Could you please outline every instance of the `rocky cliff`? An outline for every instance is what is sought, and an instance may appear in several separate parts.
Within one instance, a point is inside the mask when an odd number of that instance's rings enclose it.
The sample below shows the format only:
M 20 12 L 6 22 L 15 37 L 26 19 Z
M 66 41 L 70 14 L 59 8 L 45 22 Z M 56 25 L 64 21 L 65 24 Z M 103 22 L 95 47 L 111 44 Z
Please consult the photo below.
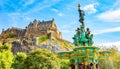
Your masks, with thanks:
M 44 41 L 40 44 L 38 45 L 33 44 L 35 43 L 33 42 L 28 40 L 18 41 L 16 40 L 12 42 L 12 49 L 11 49 L 14 54 L 16 54 L 18 52 L 23 52 L 28 53 L 32 50 L 34 50 L 38 48 L 45 48 L 51 51 L 56 54 L 59 52 L 64 51 L 71 51 L 73 47 L 73 44 L 71 43 L 69 43 L 65 41 L 61 41 L 57 40 L 58 41 L 54 40 L 48 39 Z
M 57 53 L 61 51 L 67 51 L 71 50 L 72 46 L 73 48 L 72 44 L 62 39 L 62 35 L 61 32 L 59 32 L 56 25 L 54 21 L 54 19 L 53 19 L 49 21 L 44 21 L 40 22 L 40 21 L 35 19 L 32 23 L 31 21 L 30 24 L 23 29 L 13 27 L 9 28 L 6 30 L 3 29 L 2 33 L 0 35 L 0 41 L 4 43 L 7 42 L 11 43 L 12 45 L 12 49 L 11 49 L 14 54 L 16 54 L 18 52 L 23 52 L 28 53 L 32 50 L 35 50 L 37 48 L 46 48 L 56 54 Z M 46 37 L 43 37 L 44 36 Z

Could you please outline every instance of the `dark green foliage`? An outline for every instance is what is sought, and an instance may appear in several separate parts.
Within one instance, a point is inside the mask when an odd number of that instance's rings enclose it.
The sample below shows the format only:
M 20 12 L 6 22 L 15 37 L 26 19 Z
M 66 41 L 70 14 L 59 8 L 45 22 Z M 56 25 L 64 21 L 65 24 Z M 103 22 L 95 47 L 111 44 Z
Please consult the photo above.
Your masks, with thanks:
M 58 65 L 60 65 L 58 59 L 54 54 L 49 51 L 45 49 L 38 49 L 34 51 L 33 51 L 30 53 L 28 55 L 24 63 L 25 66 L 23 67 L 26 69 L 59 69 L 60 66 Z
M 14 60 L 13 61 L 14 63 L 12 65 L 13 68 L 16 69 L 23 69 L 24 65 L 23 67 L 23 63 L 27 56 L 25 53 L 19 52 L 18 51 L 17 55 L 14 56 Z
M 11 34 L 13 33 L 9 34 L 9 38 L 14 38 L 15 36 L 15 34 Z
M 11 50 L 11 45 L 7 43 L 6 42 L 3 46 L 2 43 L 0 43 L 0 52 Z
M 11 50 L 11 44 L 6 43 L 3 45 L 0 41 L 0 52 L 4 51 L 8 51 Z

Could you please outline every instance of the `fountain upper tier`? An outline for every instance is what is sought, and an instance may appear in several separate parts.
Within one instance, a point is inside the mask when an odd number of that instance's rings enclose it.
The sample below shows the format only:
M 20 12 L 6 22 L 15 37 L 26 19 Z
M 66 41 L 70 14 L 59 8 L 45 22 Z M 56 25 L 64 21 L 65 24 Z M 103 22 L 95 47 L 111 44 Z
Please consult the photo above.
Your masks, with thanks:
M 80 4 L 78 4 L 79 20 L 80 24 L 81 23 L 80 27 L 77 28 L 76 33 L 73 38 L 74 42 L 72 42 L 76 45 L 74 46 L 92 46 L 94 42 L 93 41 L 93 34 L 91 34 L 91 32 L 89 28 L 85 28 L 87 29 L 85 31 L 84 18 L 85 14 L 83 10 L 80 9 Z

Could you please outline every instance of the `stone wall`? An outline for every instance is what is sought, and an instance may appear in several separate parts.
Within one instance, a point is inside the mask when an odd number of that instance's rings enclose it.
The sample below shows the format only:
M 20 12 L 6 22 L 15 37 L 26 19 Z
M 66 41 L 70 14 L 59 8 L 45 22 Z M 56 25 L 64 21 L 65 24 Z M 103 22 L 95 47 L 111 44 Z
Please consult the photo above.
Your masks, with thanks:
M 26 30 L 24 29 L 17 28 L 13 27 L 9 28 L 7 30 L 3 31 L 2 31 L 1 35 L 1 39 L 5 39 L 10 37 L 9 36 L 10 34 L 14 34 L 15 38 L 22 38 L 25 34 Z

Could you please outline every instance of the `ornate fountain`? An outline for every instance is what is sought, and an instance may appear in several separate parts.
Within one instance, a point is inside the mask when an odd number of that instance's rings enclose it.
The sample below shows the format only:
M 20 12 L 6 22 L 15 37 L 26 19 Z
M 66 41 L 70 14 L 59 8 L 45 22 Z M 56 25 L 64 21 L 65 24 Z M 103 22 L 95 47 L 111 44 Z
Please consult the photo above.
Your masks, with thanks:
M 80 17 L 79 22 L 81 23 L 80 27 L 77 28 L 76 33 L 73 38 L 74 42 L 72 43 L 75 45 L 75 49 L 74 47 L 73 51 L 67 52 L 62 52 L 58 53 L 58 57 L 62 59 L 69 59 L 70 61 L 70 65 L 71 69 L 98 69 L 98 65 L 99 59 L 104 59 L 109 57 L 110 52 L 108 51 L 98 51 L 101 49 L 98 47 L 93 46 L 93 33 L 92 35 L 89 28 L 85 28 L 87 29 L 85 30 L 84 18 L 85 14 L 83 10 L 80 9 L 80 4 L 78 4 L 79 19 Z

